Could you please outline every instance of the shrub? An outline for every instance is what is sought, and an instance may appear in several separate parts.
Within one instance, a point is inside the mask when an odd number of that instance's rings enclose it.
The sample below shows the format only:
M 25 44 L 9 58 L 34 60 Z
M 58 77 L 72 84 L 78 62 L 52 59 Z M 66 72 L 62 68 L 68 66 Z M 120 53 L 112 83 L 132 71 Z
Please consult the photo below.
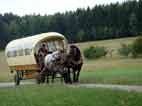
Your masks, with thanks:
M 135 57 L 142 56 L 142 37 L 138 37 L 132 44 L 132 53 L 133 57 Z
M 96 47 L 95 50 L 95 58 L 99 58 L 106 55 L 107 53 L 106 49 L 104 48 L 106 47 Z
M 94 58 L 95 57 L 94 52 L 95 54 L 95 48 L 93 46 L 89 46 L 91 47 L 85 49 L 84 52 L 84 56 L 89 59 Z
M 106 55 L 107 53 L 106 49 L 104 48 L 106 47 L 95 47 L 91 46 L 91 47 L 85 49 L 84 52 L 84 56 L 89 59 L 99 58 Z
M 118 53 L 122 56 L 129 56 L 130 52 L 131 54 L 132 49 L 130 48 L 132 48 L 130 44 L 129 45 L 125 44 L 121 44 L 121 48 L 119 50 L 118 48 Z

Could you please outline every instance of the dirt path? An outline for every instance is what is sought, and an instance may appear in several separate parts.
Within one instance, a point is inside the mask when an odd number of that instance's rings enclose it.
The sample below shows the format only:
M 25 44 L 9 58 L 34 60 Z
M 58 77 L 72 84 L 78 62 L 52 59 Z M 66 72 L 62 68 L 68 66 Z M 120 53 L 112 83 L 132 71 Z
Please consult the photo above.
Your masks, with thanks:
M 89 88 L 93 89 L 94 88 L 105 88 L 109 89 L 120 90 L 131 91 L 142 92 L 142 85 L 121 85 L 107 84 L 76 84 L 74 85 L 68 85 L 71 87 L 78 87 Z M 0 88 L 8 88 L 11 87 L 9 88 L 15 87 L 15 84 L 11 82 L 6 82 L 4 83 L 0 83 Z M 21 85 L 28 85 L 35 84 L 35 82 L 21 82 Z

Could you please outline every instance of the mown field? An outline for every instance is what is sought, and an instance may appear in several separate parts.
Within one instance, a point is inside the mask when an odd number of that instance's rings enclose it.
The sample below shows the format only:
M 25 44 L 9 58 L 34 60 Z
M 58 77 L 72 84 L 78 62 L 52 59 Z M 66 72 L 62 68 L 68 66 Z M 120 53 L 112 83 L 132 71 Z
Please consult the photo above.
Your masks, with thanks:
M 43 85 L 37 86 L 31 85 L 28 86 L 22 86 L 14 88 L 0 89 L 0 106 L 44 106 L 141 106 L 142 104 L 141 100 L 142 98 L 142 93 L 130 92 L 114 90 L 103 89 L 99 89 L 79 88 L 65 86 L 57 85 L 49 85 L 51 86 Z
M 103 59 L 89 61 L 87 60 L 83 67 L 83 71 L 81 73 L 81 78 L 80 76 L 81 83 L 103 83 L 120 84 L 128 84 L 133 85 L 131 84 L 140 85 L 142 84 L 142 59 L 118 59 L 120 58 L 116 59 L 102 58 Z
M 0 82 L 7 81 L 12 81 L 13 79 L 11 73 L 10 75 L 10 71 L 7 64 L 4 52 L 2 50 L 0 53 Z
M 109 55 L 100 59 L 89 60 L 85 59 L 84 60 L 84 64 L 81 73 L 80 78 L 80 82 L 83 83 L 102 83 L 121 84 L 142 85 L 142 58 L 136 59 L 120 57 L 117 52 L 117 49 L 120 48 L 122 42 L 123 43 L 130 43 L 136 38 L 125 38 L 123 39 L 118 39 L 99 41 L 93 42 L 89 42 L 76 44 L 81 50 L 82 52 L 86 47 L 93 46 L 103 46 L 107 48 L 109 50 L 114 49 L 114 52 L 112 53 L 112 57 Z M 13 77 L 13 75 L 11 75 L 6 62 L 3 52 L 0 52 L 0 81 L 12 81 Z

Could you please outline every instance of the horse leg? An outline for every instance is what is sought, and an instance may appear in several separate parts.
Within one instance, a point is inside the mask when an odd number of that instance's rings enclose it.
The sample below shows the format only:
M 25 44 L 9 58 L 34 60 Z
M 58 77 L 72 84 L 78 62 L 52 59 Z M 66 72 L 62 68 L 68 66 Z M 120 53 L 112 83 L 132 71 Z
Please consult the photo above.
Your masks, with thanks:
M 40 82 L 43 83 L 45 82 L 45 78 L 47 69 L 45 68 L 44 67 L 40 73 Z
M 75 82 L 79 82 L 79 80 L 80 70 L 77 70 L 77 72 Z
M 63 73 L 64 82 L 67 83 L 69 82 L 67 80 L 68 78 L 67 72 L 65 73 Z
M 35 79 L 36 77 L 36 83 L 39 84 L 41 83 L 41 76 L 39 72 L 37 72 L 36 75 Z
M 64 83 L 68 83 L 68 80 L 67 82 L 68 78 L 68 74 L 67 76 L 68 72 L 68 68 L 66 67 L 65 66 L 63 73 L 62 74 L 63 80 L 64 78 Z
M 49 81 L 49 76 L 47 76 L 46 84 L 47 83 L 48 85 Z
M 76 72 L 77 71 L 73 70 L 73 82 L 76 82 Z
M 57 72 L 53 72 L 52 75 L 52 83 L 54 83 L 54 80 L 56 73 Z
M 61 83 L 63 83 L 64 74 L 62 73 L 60 73 L 61 77 L 60 81 L 61 79 Z
M 78 65 L 77 68 L 77 73 L 76 78 L 76 82 L 79 82 L 79 77 L 81 69 L 83 63 L 82 63 Z
M 72 82 L 71 77 L 71 73 L 70 75 L 71 71 L 70 73 L 70 68 L 68 68 L 67 75 L 67 82 L 71 84 Z
M 48 85 L 49 81 L 49 73 L 47 73 L 46 78 L 46 82 Z
M 41 83 L 44 83 L 45 81 L 45 74 L 43 74 L 41 78 Z
M 61 83 L 63 83 L 64 73 L 64 69 L 62 68 L 59 69 L 60 79 Z

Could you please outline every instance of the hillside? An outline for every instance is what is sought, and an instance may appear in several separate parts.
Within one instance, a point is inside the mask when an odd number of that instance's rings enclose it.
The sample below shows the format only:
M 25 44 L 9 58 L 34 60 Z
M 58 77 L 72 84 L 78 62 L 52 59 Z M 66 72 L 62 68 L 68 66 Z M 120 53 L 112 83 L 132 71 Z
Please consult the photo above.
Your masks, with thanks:
M 82 51 L 86 48 L 92 46 L 103 46 L 109 49 L 113 49 L 118 50 L 116 49 L 120 48 L 121 44 L 124 44 L 122 43 L 128 44 L 132 42 L 136 37 L 130 37 L 126 38 L 114 39 L 109 40 L 105 40 L 95 41 L 82 43 L 78 43 L 75 45 L 79 46 L 79 47 L 81 50 Z

